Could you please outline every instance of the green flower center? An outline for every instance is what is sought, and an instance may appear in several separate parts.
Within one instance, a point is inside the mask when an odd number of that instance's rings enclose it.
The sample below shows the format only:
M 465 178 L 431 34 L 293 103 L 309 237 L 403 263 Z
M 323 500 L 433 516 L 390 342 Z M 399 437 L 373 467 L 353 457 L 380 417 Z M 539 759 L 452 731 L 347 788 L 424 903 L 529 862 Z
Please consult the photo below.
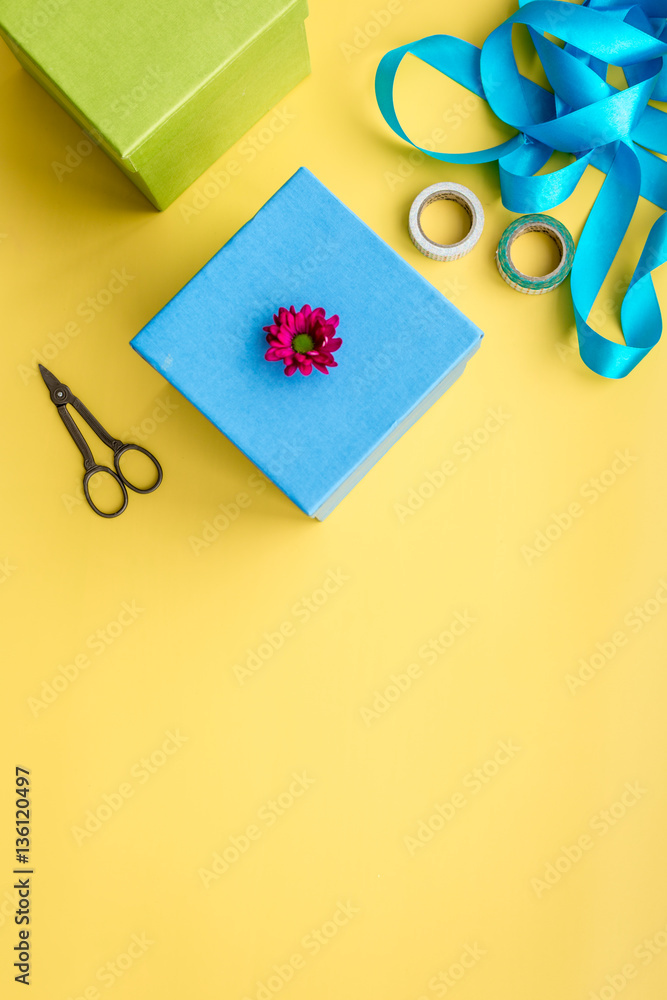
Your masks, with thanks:
M 305 333 L 296 335 L 292 342 L 292 347 L 296 352 L 305 354 L 314 348 L 314 342 L 311 336 Z

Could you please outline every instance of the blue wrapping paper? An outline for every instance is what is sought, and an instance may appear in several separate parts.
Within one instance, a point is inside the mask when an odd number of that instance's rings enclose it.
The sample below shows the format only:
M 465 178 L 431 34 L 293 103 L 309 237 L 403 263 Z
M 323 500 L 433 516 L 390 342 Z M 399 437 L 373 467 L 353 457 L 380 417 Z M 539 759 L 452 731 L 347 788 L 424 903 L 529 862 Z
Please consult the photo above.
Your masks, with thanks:
M 432 404 L 461 372 L 479 345 L 483 333 L 305 169 L 301 168 L 233 238 L 214 256 L 132 341 L 132 346 L 179 390 L 307 514 L 322 519 L 405 430 Z M 280 306 L 301 308 L 305 303 L 340 317 L 338 332 L 344 342 L 335 355 L 339 365 L 327 374 L 285 376 L 282 363 L 263 360 L 267 345 L 263 330 Z

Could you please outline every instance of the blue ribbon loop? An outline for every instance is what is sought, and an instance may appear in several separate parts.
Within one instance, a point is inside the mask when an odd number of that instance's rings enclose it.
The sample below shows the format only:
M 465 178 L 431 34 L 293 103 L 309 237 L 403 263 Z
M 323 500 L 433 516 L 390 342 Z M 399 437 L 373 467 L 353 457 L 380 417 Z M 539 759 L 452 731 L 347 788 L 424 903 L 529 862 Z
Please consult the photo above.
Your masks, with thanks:
M 654 153 L 667 154 L 667 114 L 648 104 L 650 99 L 667 101 L 667 0 L 636 0 L 631 5 L 620 0 L 585 0 L 583 5 L 557 0 L 519 0 L 520 8 L 488 36 L 481 49 L 451 35 L 430 36 L 387 52 L 378 66 L 375 83 L 376 98 L 383 117 L 396 134 L 431 157 L 444 162 L 471 164 L 498 161 L 502 203 L 514 213 L 541 213 L 565 201 L 574 190 L 589 162 L 607 175 L 584 225 L 571 274 L 571 291 L 581 357 L 588 367 L 604 377 L 621 378 L 627 375 L 661 338 L 662 320 L 651 272 L 667 260 L 667 219 L 663 213 L 651 229 L 621 306 L 621 323 L 625 344 L 606 339 L 588 324 L 590 313 L 631 221 L 640 194 L 663 210 L 667 209 L 667 163 Z M 420 147 L 405 134 L 396 114 L 393 97 L 395 76 L 405 55 L 410 53 L 487 101 L 498 118 L 515 129 L 518 134 L 494 147 L 465 154 L 441 153 Z M 553 93 L 519 74 L 512 48 L 512 28 L 516 24 L 526 25 Z M 548 174 L 538 174 L 555 150 L 571 153 L 575 161 Z M 620 91 L 606 81 L 609 65 L 622 67 L 628 87 Z M 562 48 L 546 35 L 562 39 Z

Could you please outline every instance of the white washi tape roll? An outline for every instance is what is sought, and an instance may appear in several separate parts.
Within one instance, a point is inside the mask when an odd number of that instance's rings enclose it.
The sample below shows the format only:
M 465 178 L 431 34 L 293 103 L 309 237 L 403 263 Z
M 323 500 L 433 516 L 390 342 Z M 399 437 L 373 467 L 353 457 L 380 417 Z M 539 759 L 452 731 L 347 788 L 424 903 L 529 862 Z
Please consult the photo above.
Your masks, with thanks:
M 463 185 L 451 182 L 444 182 L 432 185 L 423 190 L 415 199 L 410 209 L 409 222 L 409 232 L 414 245 L 427 257 L 440 261 L 452 261 L 464 256 L 475 246 L 481 235 L 484 223 L 484 213 L 481 203 L 475 194 Z M 465 238 L 454 244 L 438 244 L 427 237 L 421 226 L 421 215 L 425 207 L 435 201 L 443 199 L 455 201 L 464 207 L 471 220 L 471 227 Z

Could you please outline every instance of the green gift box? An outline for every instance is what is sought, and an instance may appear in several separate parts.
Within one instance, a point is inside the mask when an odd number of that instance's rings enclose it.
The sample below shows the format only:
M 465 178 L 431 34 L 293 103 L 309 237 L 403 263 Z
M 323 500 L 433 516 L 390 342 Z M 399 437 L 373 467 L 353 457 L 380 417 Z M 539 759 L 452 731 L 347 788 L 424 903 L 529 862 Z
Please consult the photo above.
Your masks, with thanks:
M 111 157 L 158 209 L 166 207 L 310 71 L 304 21 L 308 13 L 307 0 L 0 0 L 0 32 L 22 65 Z

